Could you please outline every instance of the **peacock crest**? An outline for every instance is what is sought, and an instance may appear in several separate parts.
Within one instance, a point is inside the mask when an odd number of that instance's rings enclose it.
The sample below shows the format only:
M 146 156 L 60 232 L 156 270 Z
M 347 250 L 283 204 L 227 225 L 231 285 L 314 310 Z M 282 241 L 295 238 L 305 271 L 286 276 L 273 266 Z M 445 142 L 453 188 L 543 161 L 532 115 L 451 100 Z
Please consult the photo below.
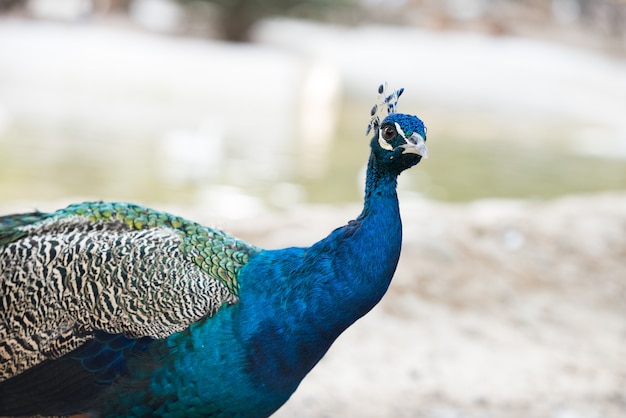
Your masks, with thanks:
M 384 111 L 381 109 L 386 108 L 387 114 L 395 113 L 399 97 L 401 96 L 404 91 L 403 87 L 388 94 L 387 82 L 383 84 L 380 84 L 378 88 L 379 100 L 372 108 L 370 112 L 371 119 L 367 127 L 366 134 L 367 135 L 373 130 L 378 129 L 381 121 L 380 114 Z

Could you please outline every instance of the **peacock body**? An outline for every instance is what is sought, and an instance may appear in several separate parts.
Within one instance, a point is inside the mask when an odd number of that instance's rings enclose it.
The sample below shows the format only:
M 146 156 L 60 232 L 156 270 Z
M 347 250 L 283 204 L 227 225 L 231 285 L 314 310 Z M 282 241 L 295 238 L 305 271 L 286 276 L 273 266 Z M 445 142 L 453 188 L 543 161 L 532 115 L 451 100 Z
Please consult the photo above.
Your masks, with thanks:
M 98 416 L 183 416 L 250 417 L 268 416 L 280 407 L 343 331 L 377 304 L 388 288 L 400 255 L 402 233 L 396 188 L 397 175 L 426 157 L 426 129 L 418 117 L 394 112 L 400 89 L 383 99 L 389 113 L 381 122 L 374 108 L 368 132 L 373 129 L 362 214 L 312 246 L 270 250 L 260 249 L 219 231 L 169 214 L 127 203 L 88 202 L 73 205 L 53 213 L 37 212 L 0 217 L 0 415 L 66 415 L 86 412 Z

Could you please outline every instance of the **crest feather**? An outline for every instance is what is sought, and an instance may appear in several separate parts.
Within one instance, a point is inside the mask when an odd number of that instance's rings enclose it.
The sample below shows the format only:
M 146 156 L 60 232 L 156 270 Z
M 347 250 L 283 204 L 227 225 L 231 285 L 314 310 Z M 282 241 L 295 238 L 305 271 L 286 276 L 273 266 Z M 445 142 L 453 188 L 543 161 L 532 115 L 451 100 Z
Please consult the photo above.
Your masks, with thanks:
M 375 130 L 380 126 L 382 109 L 386 108 L 388 114 L 396 113 L 396 109 L 399 97 L 401 96 L 404 91 L 404 87 L 387 94 L 388 89 L 386 81 L 385 83 L 379 85 L 378 90 L 379 97 L 378 101 L 371 109 L 370 113 L 371 119 L 366 130 L 366 135 L 370 133 L 370 131 Z

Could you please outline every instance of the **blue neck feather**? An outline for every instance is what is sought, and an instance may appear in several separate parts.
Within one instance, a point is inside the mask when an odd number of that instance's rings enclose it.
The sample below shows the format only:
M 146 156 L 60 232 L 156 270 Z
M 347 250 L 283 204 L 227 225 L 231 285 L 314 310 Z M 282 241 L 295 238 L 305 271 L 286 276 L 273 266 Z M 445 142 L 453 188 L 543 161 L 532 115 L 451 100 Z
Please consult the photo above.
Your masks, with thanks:
M 339 334 L 374 307 L 386 292 L 396 267 L 400 253 L 402 234 L 396 187 L 396 175 L 380 168 L 373 154 L 369 161 L 364 208 L 359 217 L 345 226 L 334 230 L 329 236 L 308 248 L 293 248 L 264 252 L 252 259 L 241 273 L 241 310 L 248 326 L 242 333 L 250 336 L 249 372 L 265 385 L 271 384 L 278 393 L 292 394 L 301 379 L 322 357 Z

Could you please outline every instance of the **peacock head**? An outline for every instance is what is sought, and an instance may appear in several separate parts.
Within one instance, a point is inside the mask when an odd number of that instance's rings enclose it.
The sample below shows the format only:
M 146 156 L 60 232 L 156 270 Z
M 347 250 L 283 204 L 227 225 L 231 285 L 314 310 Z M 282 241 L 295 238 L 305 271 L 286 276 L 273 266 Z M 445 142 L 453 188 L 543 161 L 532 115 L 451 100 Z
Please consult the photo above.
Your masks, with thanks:
M 417 164 L 423 158 L 428 158 L 428 151 L 425 144 L 427 130 L 423 122 L 416 116 L 407 114 L 396 113 L 397 100 L 405 89 L 399 89 L 388 95 L 384 94 L 386 86 L 381 84 L 378 91 L 383 98 L 382 102 L 374 106 L 371 112 L 372 120 L 368 126 L 367 134 L 373 129 L 374 133 L 371 142 L 372 151 L 374 156 L 379 163 L 394 169 L 398 173 Z M 380 123 L 379 108 L 386 106 L 388 115 Z

